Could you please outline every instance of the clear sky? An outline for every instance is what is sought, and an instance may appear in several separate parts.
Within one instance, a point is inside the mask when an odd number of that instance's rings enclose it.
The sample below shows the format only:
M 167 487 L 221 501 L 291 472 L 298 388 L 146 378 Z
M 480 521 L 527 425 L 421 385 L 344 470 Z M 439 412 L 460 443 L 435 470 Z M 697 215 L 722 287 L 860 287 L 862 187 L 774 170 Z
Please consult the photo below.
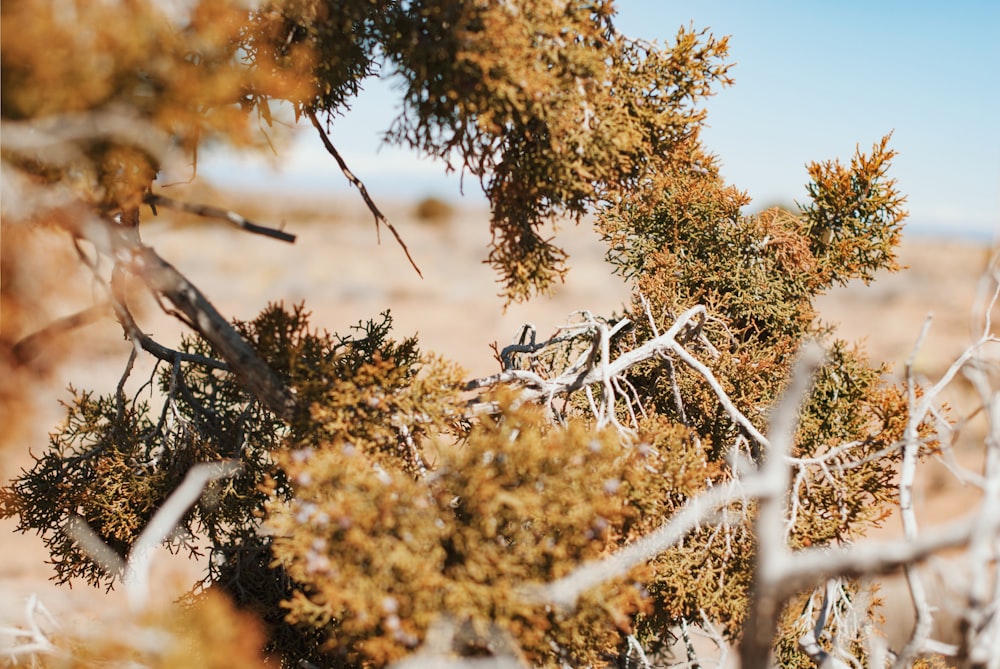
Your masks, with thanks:
M 707 100 L 708 117 L 704 143 L 720 158 L 724 176 L 762 205 L 805 199 L 806 162 L 837 158 L 848 161 L 858 143 L 865 150 L 886 133 L 893 130 L 892 146 L 899 151 L 892 172 L 908 199 L 911 230 L 995 238 L 1000 229 L 1000 0 L 911 1 L 893 0 L 839 0 L 835 2 L 702 0 L 683 2 L 668 0 L 618 0 L 616 26 L 627 35 L 668 42 L 682 24 L 707 29 L 717 35 L 730 35 L 730 58 L 735 84 Z M 349 114 L 335 125 L 331 138 L 375 198 L 460 197 L 458 178 L 445 176 L 442 166 L 397 148 L 380 145 L 380 133 L 387 129 L 398 108 L 391 86 L 372 81 Z M 282 158 L 285 163 L 278 175 L 242 158 L 235 170 L 231 156 L 214 156 L 202 164 L 209 176 L 232 175 L 235 183 L 245 179 L 274 187 L 347 193 L 350 188 L 308 127 Z M 466 180 L 466 200 L 482 201 L 476 181 Z

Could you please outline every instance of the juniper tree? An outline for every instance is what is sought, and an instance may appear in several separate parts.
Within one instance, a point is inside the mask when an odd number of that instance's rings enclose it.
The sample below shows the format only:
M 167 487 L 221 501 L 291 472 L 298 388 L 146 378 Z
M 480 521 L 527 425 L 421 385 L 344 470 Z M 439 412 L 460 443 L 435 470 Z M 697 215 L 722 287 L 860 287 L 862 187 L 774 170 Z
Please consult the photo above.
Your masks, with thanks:
M 912 414 L 916 390 L 886 383 L 883 368 L 818 321 L 812 300 L 834 285 L 894 268 L 904 201 L 888 171 L 894 153 L 886 136 L 849 160 L 810 164 L 804 205 L 747 215 L 747 195 L 725 181 L 700 139 L 706 97 L 730 82 L 726 39 L 685 27 L 660 46 L 618 32 L 612 1 L 277 0 L 249 5 L 233 0 L 195 0 L 166 13 L 160 3 L 22 1 L 2 8 L 4 228 L 55 225 L 88 261 L 105 257 L 114 269 L 99 276 L 115 317 L 136 351 L 162 361 L 150 381 L 162 402 L 145 403 L 123 383 L 110 395 L 75 390 L 64 422 L 31 467 L 2 489 L 2 512 L 45 540 L 58 581 L 119 586 L 144 531 L 200 464 L 234 463 L 177 516 L 177 550 L 209 550 L 208 571 L 186 605 L 207 601 L 209 619 L 246 624 L 217 599 L 220 593 L 263 625 L 263 644 L 286 666 L 380 666 L 409 657 L 497 655 L 539 666 L 633 666 L 639 656 L 656 657 L 696 626 L 744 648 L 746 663 L 764 663 L 768 645 L 782 666 L 809 666 L 829 652 L 865 657 L 866 643 L 876 603 L 858 578 L 922 557 L 937 544 L 866 566 L 818 567 L 778 587 L 762 571 L 761 554 L 838 555 L 886 517 L 899 489 L 897 469 L 934 446 L 927 410 Z M 258 318 L 228 321 L 193 284 L 142 241 L 143 221 L 160 206 L 185 209 L 289 242 L 294 235 L 210 206 L 173 201 L 158 191 L 154 178 L 173 154 L 195 157 L 204 145 L 263 146 L 261 133 L 283 109 L 308 126 L 361 193 L 377 223 L 389 225 L 328 134 L 370 76 L 395 80 L 402 105 L 386 140 L 442 159 L 480 183 L 490 203 L 493 243 L 488 258 L 509 301 L 550 290 L 565 272 L 566 254 L 539 229 L 555 216 L 594 223 L 634 297 L 623 313 L 581 316 L 545 342 L 526 338 L 498 352 L 499 371 L 493 377 L 468 380 L 452 362 L 423 353 L 414 338 L 396 338 L 387 313 L 335 335 L 310 322 L 307 306 L 264 305 Z M 179 343 L 154 341 L 131 309 L 126 284 L 137 282 L 192 329 Z M 813 362 L 792 433 L 770 428 L 795 360 L 807 341 L 820 341 L 826 356 Z M 8 369 L 28 370 L 47 337 L 6 330 L 3 343 Z M 80 657 L 165 661 L 115 643 L 91 645 Z M 189 629 L 175 633 L 224 665 L 229 635 L 207 640 Z M 4 309 L 24 308 L 39 298 L 26 283 L 4 279 Z M 763 487 L 763 472 L 773 462 L 792 471 L 790 488 Z M 783 503 L 777 545 L 761 543 L 775 498 Z M 816 593 L 825 581 L 837 584 L 823 604 L 816 638 Z M 6 276 L 19 277 L 17 253 L 4 253 Z

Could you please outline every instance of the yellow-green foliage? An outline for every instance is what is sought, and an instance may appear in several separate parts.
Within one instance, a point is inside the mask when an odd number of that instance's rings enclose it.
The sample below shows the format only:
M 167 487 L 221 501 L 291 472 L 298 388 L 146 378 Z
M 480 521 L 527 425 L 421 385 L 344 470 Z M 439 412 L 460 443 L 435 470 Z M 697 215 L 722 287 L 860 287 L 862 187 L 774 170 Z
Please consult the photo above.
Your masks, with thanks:
M 191 12 L 180 25 L 168 18 L 161 3 L 145 0 L 123 3 L 72 3 L 72 8 L 50 0 L 25 0 L 3 6 L 2 74 L 4 95 L 0 107 L 4 120 L 24 121 L 85 112 L 110 115 L 102 122 L 93 119 L 89 125 L 92 136 L 72 125 L 66 134 L 76 151 L 61 152 L 62 159 L 22 162 L 19 166 L 50 181 L 72 186 L 82 201 L 108 209 L 137 205 L 156 175 L 169 141 L 196 155 L 198 143 L 217 140 L 243 147 L 263 143 L 247 111 L 266 107 L 267 98 L 298 99 L 309 91 L 300 75 L 285 76 L 261 58 L 257 68 L 244 66 L 239 45 L 248 37 L 247 11 L 237 3 L 224 0 L 202 0 L 191 5 Z M 298 71 L 307 70 L 312 59 L 304 51 L 298 60 Z M 61 123 L 81 123 L 81 118 L 65 117 Z
M 550 608 L 526 596 L 526 587 L 558 579 L 573 569 L 653 530 L 708 486 L 727 482 L 734 448 L 759 460 L 758 445 L 733 422 L 701 375 L 677 360 L 656 357 L 624 374 L 644 412 L 634 437 L 594 428 L 586 401 L 567 404 L 560 425 L 549 424 L 542 408 L 500 391 L 492 416 L 473 419 L 465 413 L 460 369 L 420 355 L 414 340 L 391 341 L 388 314 L 343 337 L 312 330 L 305 309 L 273 306 L 237 328 L 295 393 L 298 411 L 288 423 L 277 420 L 242 389 L 231 374 L 198 362 L 213 351 L 197 338 L 183 342 L 184 360 L 158 373 L 158 389 L 172 399 L 157 413 L 129 396 L 76 394 L 64 427 L 52 435 L 52 449 L 3 493 L 4 515 L 18 515 L 21 528 L 42 532 L 62 581 L 80 577 L 110 586 L 115 576 L 104 573 L 60 531 L 73 514 L 81 517 L 122 556 L 193 463 L 235 457 L 244 467 L 237 477 L 214 485 L 182 521 L 193 553 L 203 540 L 212 556 L 205 584 L 217 586 L 266 622 L 270 649 L 291 665 L 301 660 L 333 666 L 383 665 L 412 651 L 439 617 L 458 620 L 469 629 L 456 653 L 481 653 L 500 630 L 537 665 L 600 664 L 617 655 L 626 633 L 636 633 L 652 650 L 668 640 L 670 627 L 706 616 L 735 639 L 744 619 L 753 564 L 752 509 L 734 504 L 721 525 L 706 525 L 634 572 L 585 594 L 575 609 Z M 678 175 L 662 183 L 682 184 L 676 201 L 669 192 L 607 210 L 602 220 L 615 262 L 636 286 L 632 330 L 611 342 L 622 353 L 667 328 L 679 312 L 699 303 L 708 306 L 708 320 L 682 338 L 686 347 L 710 366 L 721 387 L 759 429 L 765 429 L 768 408 L 783 389 L 791 356 L 804 338 L 827 334 L 814 320 L 811 299 L 838 275 L 861 275 L 877 267 L 860 255 L 832 274 L 812 243 L 808 219 L 773 209 L 748 218 L 737 212 L 743 196 L 722 186 L 710 171 Z M 801 418 L 794 456 L 808 459 L 856 441 L 850 459 L 867 458 L 860 466 L 795 469 L 790 544 L 797 547 L 849 541 L 883 518 L 893 487 L 893 466 L 907 411 L 901 391 L 881 385 L 882 368 L 871 367 L 860 352 L 834 340 Z M 781 629 L 776 648 L 791 663 L 797 656 L 794 624 Z M 555 353 L 535 360 L 554 372 L 567 361 Z M 893 229 L 874 227 L 869 232 L 891 245 Z
M 806 337 L 829 339 L 829 329 L 816 322 L 812 299 L 832 285 L 856 277 L 867 279 L 879 268 L 896 269 L 893 248 L 898 239 L 902 200 L 885 171 L 892 154 L 884 138 L 869 155 L 857 153 L 848 169 L 834 162 L 811 168 L 810 201 L 799 216 L 777 208 L 747 217 L 739 212 L 747 198 L 722 182 L 709 159 L 699 171 L 683 166 L 663 173 L 631 197 L 604 210 L 598 223 L 610 246 L 609 258 L 636 289 L 629 317 L 637 326 L 616 345 L 623 352 L 669 328 L 679 314 L 696 305 L 706 305 L 709 316 L 697 332 L 689 334 L 685 346 L 711 368 L 721 387 L 759 431 L 767 428 L 767 411 L 784 387 L 792 357 Z M 894 468 L 906 418 L 905 397 L 900 389 L 883 385 L 884 368 L 870 366 L 862 351 L 835 340 L 828 342 L 828 358 L 815 379 L 813 392 L 801 416 L 794 455 L 801 458 L 818 457 L 854 441 L 858 445 L 832 461 L 829 470 L 805 466 L 796 470 L 790 543 L 796 547 L 849 541 L 884 518 L 895 491 Z M 658 557 L 650 590 L 655 600 L 650 633 L 683 619 L 697 621 L 702 610 L 730 634 L 738 634 L 745 614 L 753 554 L 748 515 L 734 512 L 728 527 L 704 529 Z M 762 458 L 757 445 L 726 413 L 700 373 L 675 360 L 661 357 L 636 366 L 627 375 L 645 409 L 684 426 L 699 436 L 698 449 L 716 469 L 725 464 L 739 445 L 754 461 Z M 836 221 L 831 241 L 822 241 L 816 220 Z M 846 468 L 836 466 L 849 460 L 864 463 Z M 787 647 L 796 648 L 793 634 Z
M 547 428 L 542 411 L 536 406 L 511 407 L 512 397 L 505 397 L 501 419 L 478 425 L 459 446 L 443 447 L 433 475 L 415 480 L 397 467 L 382 467 L 350 441 L 321 442 L 284 454 L 280 460 L 291 481 L 293 497 L 267 506 L 267 528 L 275 533 L 274 557 L 296 585 L 288 603 L 288 622 L 327 629 L 323 648 L 348 663 L 383 662 L 398 658 L 419 644 L 429 625 L 444 615 L 471 624 L 473 640 L 485 644 L 493 628 L 504 629 L 537 664 L 594 662 L 613 647 L 621 632 L 630 628 L 630 615 L 645 606 L 644 592 L 629 582 L 607 584 L 572 612 L 558 611 L 528 599 L 525 586 L 558 578 L 585 559 L 597 558 L 639 521 L 640 508 L 630 500 L 652 500 L 650 480 L 664 463 L 650 448 L 624 448 L 614 432 L 594 432 L 580 424 L 567 430 Z

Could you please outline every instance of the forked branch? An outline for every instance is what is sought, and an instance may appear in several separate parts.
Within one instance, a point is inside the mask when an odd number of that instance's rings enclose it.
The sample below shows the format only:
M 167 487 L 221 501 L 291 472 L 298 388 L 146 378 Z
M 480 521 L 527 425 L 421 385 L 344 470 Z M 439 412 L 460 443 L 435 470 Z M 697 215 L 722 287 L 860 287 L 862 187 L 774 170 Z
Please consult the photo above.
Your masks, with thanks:
M 66 218 L 66 223 L 71 233 L 92 243 L 99 252 L 114 259 L 116 264 L 142 280 L 150 291 L 170 302 L 182 318 L 212 345 L 241 384 L 265 406 L 281 418 L 290 419 L 295 411 L 295 399 L 293 393 L 258 355 L 250 345 L 187 278 L 150 248 L 142 244 L 134 230 L 122 227 L 95 215 L 82 208 Z M 139 339 L 138 344 L 150 344 L 144 339 Z

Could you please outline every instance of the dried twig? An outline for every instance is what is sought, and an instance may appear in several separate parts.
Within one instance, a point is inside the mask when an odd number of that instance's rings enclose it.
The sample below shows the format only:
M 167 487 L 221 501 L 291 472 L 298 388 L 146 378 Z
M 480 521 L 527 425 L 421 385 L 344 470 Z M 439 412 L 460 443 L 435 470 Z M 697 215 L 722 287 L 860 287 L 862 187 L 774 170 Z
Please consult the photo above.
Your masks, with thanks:
M 13 345 L 12 352 L 15 360 L 21 364 L 27 364 L 40 355 L 43 349 L 52 342 L 55 338 L 72 330 L 97 321 L 110 313 L 110 303 L 102 302 L 71 315 L 53 321 L 40 330 L 26 336 Z
M 9 643 L 5 643 L 0 651 L 11 662 L 11 666 L 16 666 L 19 658 L 31 658 L 33 667 L 38 655 L 54 655 L 60 653 L 60 649 L 52 643 L 42 628 L 39 618 L 44 618 L 47 624 L 58 629 L 58 625 L 44 605 L 38 599 L 33 593 L 28 599 L 25 606 L 25 618 L 26 628 L 5 626 L 0 628 L 0 637 L 6 637 L 10 639 Z
M 471 390 L 517 380 L 525 385 L 524 399 L 531 401 L 543 401 L 548 407 L 554 399 L 599 383 L 604 392 L 600 405 L 595 404 L 596 416 L 601 420 L 614 423 L 619 429 L 624 430 L 613 417 L 616 394 L 612 382 L 636 364 L 662 355 L 668 352 L 675 354 L 704 378 L 734 422 L 763 448 L 768 448 L 768 440 L 732 402 L 711 370 L 690 353 L 677 341 L 705 314 L 705 306 L 697 305 L 682 313 L 667 331 L 655 337 L 641 346 L 622 354 L 614 360 L 609 359 L 609 339 L 630 324 L 624 319 L 610 329 L 595 321 L 592 325 L 594 331 L 591 351 L 552 379 L 546 379 L 533 372 L 518 370 L 508 370 L 492 376 L 467 382 L 466 389 Z M 566 341 L 565 335 L 551 340 L 560 344 Z M 533 351 L 538 351 L 533 343 L 527 347 Z
M 408 260 L 418 275 L 422 278 L 422 273 L 412 257 L 407 246 L 395 228 L 378 208 L 369 194 L 366 188 L 359 178 L 354 175 L 332 142 L 313 110 L 307 110 L 307 115 L 316 129 L 325 148 L 335 160 L 348 181 L 358 189 L 366 205 L 375 218 L 376 232 L 380 234 L 379 224 L 384 224 L 389 229 L 404 252 Z
M 296 236 L 281 230 L 260 225 L 255 223 L 233 211 L 203 204 L 187 203 L 151 193 L 147 193 L 142 200 L 155 210 L 156 205 L 189 213 L 206 218 L 212 218 L 226 221 L 248 232 L 265 236 L 291 243 L 295 242 Z

